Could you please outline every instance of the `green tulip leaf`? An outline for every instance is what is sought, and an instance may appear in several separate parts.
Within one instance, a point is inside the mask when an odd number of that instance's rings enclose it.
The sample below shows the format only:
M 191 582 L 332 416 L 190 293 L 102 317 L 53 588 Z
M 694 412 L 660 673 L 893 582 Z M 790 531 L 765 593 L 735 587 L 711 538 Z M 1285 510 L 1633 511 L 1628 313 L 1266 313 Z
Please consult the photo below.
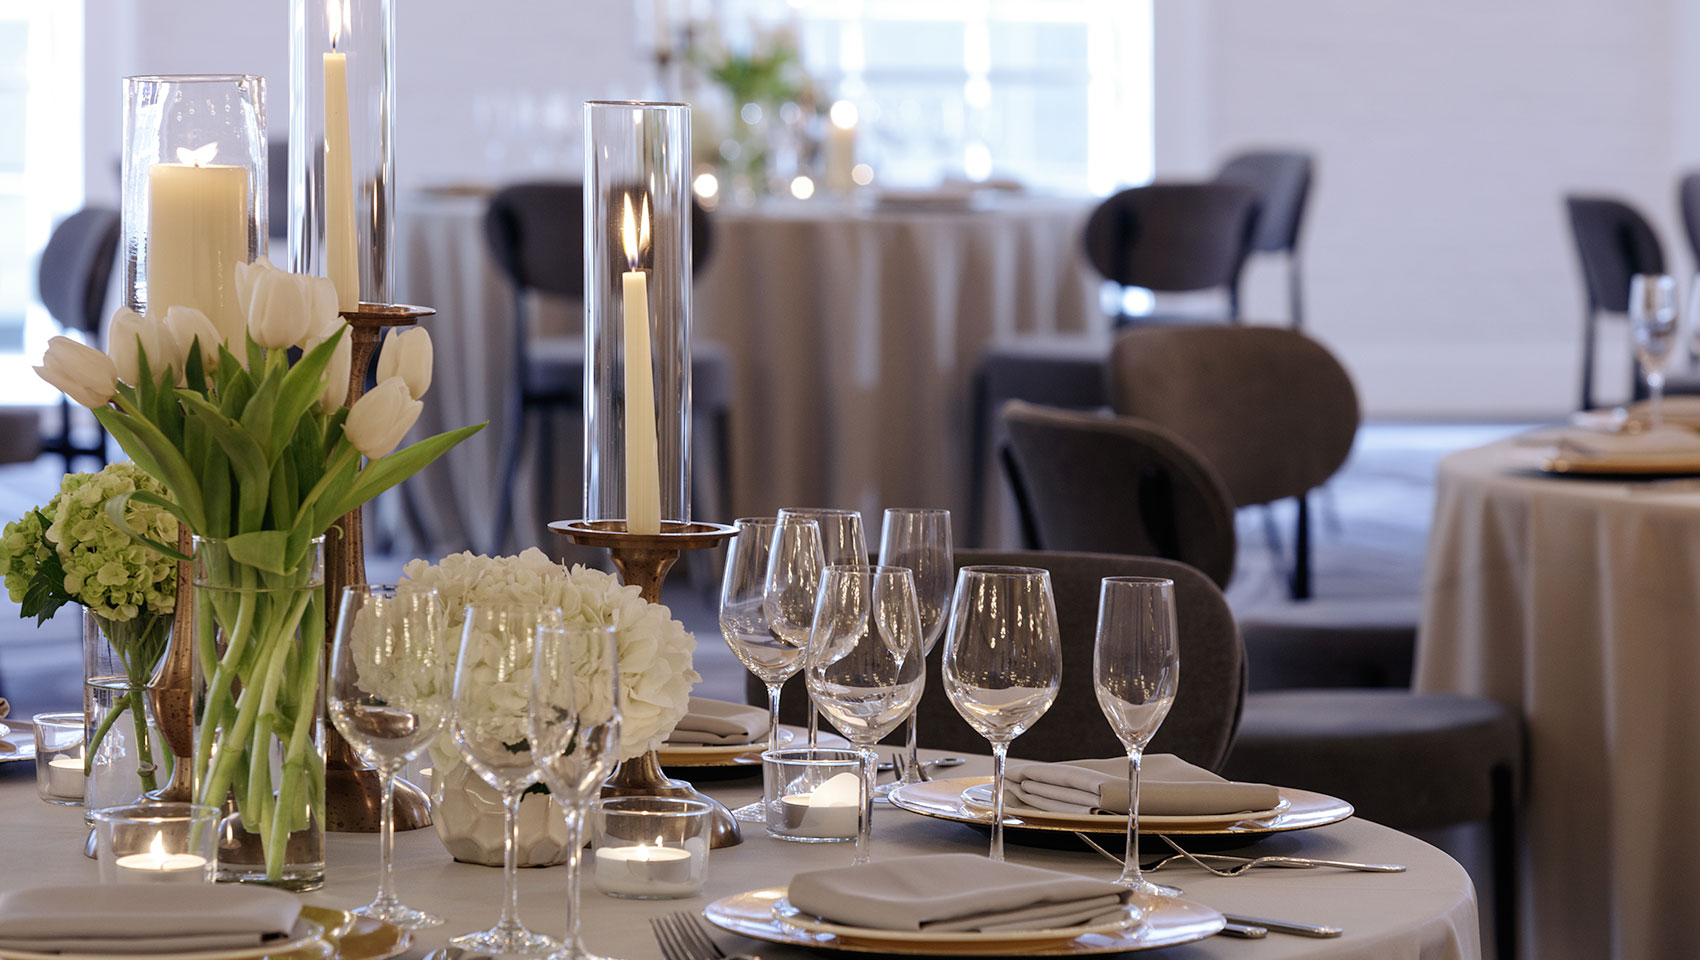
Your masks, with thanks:
M 290 566 L 287 562 L 288 535 L 282 530 L 262 530 L 238 534 L 225 541 L 232 559 L 264 571 L 279 574 L 290 573 Z
M 176 504 L 167 499 L 145 491 L 132 491 L 111 496 L 106 502 L 104 509 L 106 517 L 121 531 L 135 541 L 143 544 L 167 558 L 181 562 L 193 559 L 177 550 L 175 545 L 166 545 L 135 531 L 130 525 L 125 511 L 130 501 L 161 507 L 176 516 L 181 523 L 189 523 Z

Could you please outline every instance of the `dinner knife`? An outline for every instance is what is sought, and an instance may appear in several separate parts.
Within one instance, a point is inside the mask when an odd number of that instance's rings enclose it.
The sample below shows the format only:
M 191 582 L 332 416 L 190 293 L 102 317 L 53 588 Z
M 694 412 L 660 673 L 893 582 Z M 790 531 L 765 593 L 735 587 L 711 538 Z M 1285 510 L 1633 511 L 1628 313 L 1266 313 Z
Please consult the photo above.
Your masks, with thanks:
M 1275 920 L 1232 914 L 1223 914 L 1228 922 L 1253 927 L 1263 927 L 1266 931 L 1318 938 L 1330 938 L 1342 936 L 1343 928 L 1333 926 L 1305 924 L 1295 922 Z
M 1266 927 L 1248 925 L 1229 921 L 1218 933 L 1224 936 L 1243 939 L 1260 939 L 1267 936 L 1268 931 Z

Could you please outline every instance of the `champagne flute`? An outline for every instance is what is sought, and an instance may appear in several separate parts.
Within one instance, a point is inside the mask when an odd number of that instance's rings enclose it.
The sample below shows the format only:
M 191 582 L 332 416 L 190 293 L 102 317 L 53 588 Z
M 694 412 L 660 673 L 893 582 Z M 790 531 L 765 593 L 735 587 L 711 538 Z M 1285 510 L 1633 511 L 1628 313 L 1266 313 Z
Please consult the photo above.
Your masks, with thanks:
M 570 626 L 538 626 L 532 660 L 531 703 L 527 728 L 532 752 L 543 780 L 565 811 L 567 828 L 567 923 L 560 950 L 550 960 L 604 960 L 584 949 L 579 939 L 581 858 L 585 815 L 615 765 L 620 751 L 619 657 L 616 630 L 613 626 L 575 624 Z
M 775 535 L 780 526 L 777 518 L 742 518 L 735 522 L 736 533 L 729 546 L 720 599 L 719 626 L 727 645 L 743 664 L 765 684 L 768 694 L 770 722 L 768 750 L 778 749 L 779 713 L 782 684 L 801 669 L 806 642 L 793 642 L 774 628 L 766 613 L 765 582 Z M 759 800 L 733 810 L 734 817 L 744 822 L 765 822 L 764 804 Z
M 822 571 L 825 565 L 821 542 L 821 528 L 816 521 L 781 511 L 777 518 L 763 583 L 763 612 L 772 631 L 786 644 L 802 649 L 806 648 L 814 619 L 816 598 Z M 816 746 L 816 714 L 812 703 L 809 707 L 809 746 Z
M 906 567 L 914 572 L 920 614 L 924 656 L 929 656 L 942 633 L 949 607 L 954 576 L 950 514 L 946 509 L 916 508 L 888 508 L 883 515 L 879 561 L 881 565 Z M 907 724 L 907 754 L 897 783 L 880 787 L 882 796 L 896 786 L 922 781 L 917 748 L 917 711 L 910 714 Z
M 1117 577 L 1102 580 L 1094 655 L 1094 689 L 1101 709 L 1127 751 L 1129 811 L 1124 864 L 1118 883 L 1143 896 L 1177 896 L 1179 891 L 1143 879 L 1138 860 L 1138 822 L 1139 776 L 1142 753 L 1171 708 L 1178 685 L 1178 658 L 1173 580 L 1157 578 Z
M 862 565 L 829 565 L 823 574 L 804 672 L 811 698 L 831 722 L 859 750 L 862 770 L 861 808 L 854 864 L 869 862 L 872 803 L 877 765 L 874 745 L 898 726 L 918 704 L 925 681 L 925 662 L 912 572 L 906 568 Z
M 454 650 L 449 646 L 442 600 L 434 589 L 373 584 L 343 588 L 329 673 L 328 704 L 333 724 L 358 755 L 378 769 L 381 791 L 379 889 L 373 902 L 353 912 L 411 929 L 441 925 L 443 918 L 403 905 L 395 896 L 393 865 L 394 832 L 393 801 L 396 778 L 409 761 L 420 754 L 441 729 L 449 714 Z
M 1631 280 L 1629 303 L 1632 339 L 1636 358 L 1648 386 L 1651 428 L 1656 429 L 1662 425 L 1662 404 L 1665 382 L 1665 370 L 1678 340 L 1679 322 L 1675 279 L 1667 274 L 1636 274 Z
M 527 930 L 518 918 L 516 850 L 520 796 L 541 776 L 537 761 L 532 754 L 528 728 L 533 649 L 539 627 L 562 625 L 562 611 L 556 606 L 496 603 L 467 605 L 453 689 L 454 711 L 451 728 L 456 746 L 469 767 L 502 795 L 504 806 L 504 895 L 501 916 L 494 928 L 453 938 L 449 943 L 464 950 L 497 956 L 550 954 L 560 947 L 559 940 Z
M 994 799 L 990 859 L 1002 862 L 1006 759 L 1009 744 L 1048 711 L 1059 691 L 1062 658 L 1050 572 L 1035 567 L 969 566 L 959 570 L 941 667 L 946 694 L 959 714 L 992 744 L 994 759 Z
M 835 508 L 811 507 L 781 508 L 779 518 L 802 518 L 814 520 L 819 525 L 823 565 L 867 565 L 869 556 L 860 511 Z M 808 747 L 816 747 L 818 738 L 818 711 L 811 705 L 808 715 Z

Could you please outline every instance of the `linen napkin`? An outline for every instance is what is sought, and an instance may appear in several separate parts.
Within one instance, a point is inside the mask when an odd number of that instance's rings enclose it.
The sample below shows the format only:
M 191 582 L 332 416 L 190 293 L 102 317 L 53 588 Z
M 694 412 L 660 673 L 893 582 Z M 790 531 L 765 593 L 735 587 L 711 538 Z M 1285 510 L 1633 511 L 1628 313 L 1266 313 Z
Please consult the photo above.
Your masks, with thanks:
M 1203 816 L 1269 809 L 1280 803 L 1278 788 L 1267 784 L 1232 782 L 1170 754 L 1150 754 L 1142 759 L 1140 786 L 1140 814 L 1160 816 Z M 1006 783 L 1015 802 L 1031 808 L 1063 813 L 1127 814 L 1129 807 L 1126 758 L 1028 764 L 1009 771 Z
M 945 854 L 901 858 L 848 867 L 799 873 L 791 882 L 786 898 L 799 910 L 831 922 L 875 929 L 946 932 L 965 931 L 985 932 L 1060 928 L 1116 920 L 1131 894 L 1112 882 L 1019 864 L 994 862 L 975 854 Z
M 155 953 L 231 949 L 256 945 L 287 935 L 295 925 L 301 908 L 298 898 L 284 891 L 249 885 L 202 885 L 102 884 L 98 885 L 37 887 L 0 894 L 0 948 L 55 953 Z
M 765 709 L 692 696 L 689 701 L 687 713 L 667 739 L 668 744 L 683 746 L 709 746 L 750 744 L 767 737 L 769 729 L 769 713 Z

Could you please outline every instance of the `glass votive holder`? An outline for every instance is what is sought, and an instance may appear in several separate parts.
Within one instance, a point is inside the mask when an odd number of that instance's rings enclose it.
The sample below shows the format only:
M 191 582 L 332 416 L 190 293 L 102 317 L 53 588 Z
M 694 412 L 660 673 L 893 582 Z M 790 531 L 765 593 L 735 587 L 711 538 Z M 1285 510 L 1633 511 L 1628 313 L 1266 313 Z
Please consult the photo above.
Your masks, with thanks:
M 859 754 L 853 749 L 796 747 L 762 752 L 766 831 L 775 838 L 801 842 L 835 842 L 854 841 L 857 837 L 862 808 Z
M 80 712 L 37 713 L 33 718 L 38 795 L 42 800 L 53 804 L 77 806 L 82 804 L 85 790 L 84 763 L 84 715 Z
M 594 802 L 591 813 L 596 885 L 601 892 L 611 896 L 636 899 L 666 899 L 690 897 L 700 893 L 706 879 L 714 808 L 705 801 L 686 798 L 632 796 L 603 798 Z
M 92 812 L 100 876 L 102 883 L 211 883 L 215 880 L 219 810 L 212 806 L 178 802 L 154 802 L 148 801 L 97 809 Z

